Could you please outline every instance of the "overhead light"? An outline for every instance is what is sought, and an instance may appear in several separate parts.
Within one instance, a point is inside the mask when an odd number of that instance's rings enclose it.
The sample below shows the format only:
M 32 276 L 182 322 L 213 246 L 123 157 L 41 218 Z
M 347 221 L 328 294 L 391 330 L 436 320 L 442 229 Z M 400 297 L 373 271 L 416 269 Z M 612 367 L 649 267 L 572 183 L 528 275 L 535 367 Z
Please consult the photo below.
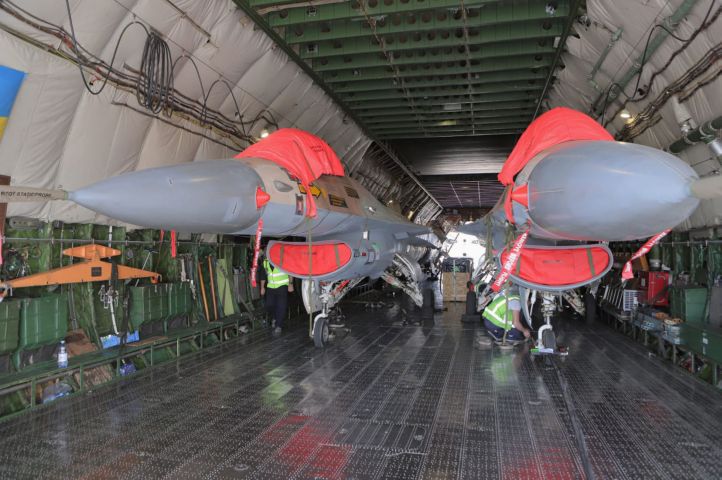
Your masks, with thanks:
M 619 117 L 626 120 L 631 118 L 631 114 L 627 109 L 624 109 L 620 112 Z
M 446 111 L 460 111 L 462 107 L 460 103 L 448 103 L 443 105 L 443 110 Z
M 457 120 L 445 120 L 438 123 L 438 126 L 453 126 L 457 125 Z
M 264 138 L 268 137 L 270 132 L 269 131 L 267 128 L 263 128 L 260 133 L 260 138 Z

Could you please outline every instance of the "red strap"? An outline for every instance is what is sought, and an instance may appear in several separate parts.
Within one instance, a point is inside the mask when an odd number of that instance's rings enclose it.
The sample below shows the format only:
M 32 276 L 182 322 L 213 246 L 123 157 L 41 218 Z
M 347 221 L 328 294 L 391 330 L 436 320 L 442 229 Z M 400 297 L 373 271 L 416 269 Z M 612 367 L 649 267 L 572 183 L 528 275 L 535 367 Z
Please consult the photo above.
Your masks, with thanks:
M 164 239 L 165 233 L 165 231 L 161 229 L 160 232 L 159 243 L 162 244 Z
M 257 228 L 256 232 L 256 236 L 254 252 L 251 269 L 251 283 L 252 287 L 256 287 L 257 283 L 256 278 L 258 266 L 258 259 L 260 250 L 261 240 L 263 225 L 263 219 L 259 219 Z
M 2 249 L 4 241 L 4 236 L 2 232 L 0 232 L 0 265 L 3 265 L 3 258 Z
M 639 258 L 649 252 L 654 245 L 658 243 L 661 239 L 669 233 L 671 229 L 666 230 L 657 234 L 649 239 L 625 264 L 622 271 L 622 280 L 628 280 L 633 278 L 632 261 Z
M 171 230 L 170 238 L 171 244 L 171 256 L 172 258 L 176 258 L 177 254 L 177 233 L 175 230 Z
M 512 272 L 515 268 L 521 255 L 521 252 L 529 236 L 529 231 L 528 229 L 517 237 L 506 260 L 502 266 L 502 270 L 495 280 L 492 285 L 492 290 L 495 292 L 499 292 L 508 279 Z

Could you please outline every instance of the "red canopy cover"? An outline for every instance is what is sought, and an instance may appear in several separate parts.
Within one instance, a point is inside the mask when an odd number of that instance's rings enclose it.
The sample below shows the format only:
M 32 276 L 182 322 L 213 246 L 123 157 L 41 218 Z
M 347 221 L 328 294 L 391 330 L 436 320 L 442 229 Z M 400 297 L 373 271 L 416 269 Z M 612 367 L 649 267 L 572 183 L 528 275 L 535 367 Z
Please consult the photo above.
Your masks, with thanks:
M 557 107 L 543 114 L 531 123 L 520 137 L 498 176 L 499 181 L 505 185 L 511 185 L 515 177 L 526 165 L 532 158 L 542 151 L 550 147 L 564 142 L 578 140 L 597 140 L 614 141 L 613 137 L 599 124 L 588 116 L 578 111 L 563 107 Z
M 292 175 L 297 178 L 309 193 L 311 183 L 322 175 L 346 176 L 343 165 L 331 147 L 319 137 L 301 130 L 289 128 L 280 129 L 241 152 L 234 158 L 262 158 L 273 162 L 284 168 Z M 307 195 L 307 216 L 316 217 L 316 206 L 312 195 Z

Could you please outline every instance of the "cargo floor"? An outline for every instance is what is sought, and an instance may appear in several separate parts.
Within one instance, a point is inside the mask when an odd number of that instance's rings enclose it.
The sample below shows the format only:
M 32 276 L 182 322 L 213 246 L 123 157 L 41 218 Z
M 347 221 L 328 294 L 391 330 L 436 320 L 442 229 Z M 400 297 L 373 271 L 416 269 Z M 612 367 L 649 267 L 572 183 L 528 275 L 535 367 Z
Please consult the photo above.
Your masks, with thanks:
M 301 327 L 275 338 L 262 332 L 145 372 L 136 377 L 0 423 L 0 478 L 269 478 L 441 479 L 456 478 L 584 478 L 585 463 L 597 478 L 722 478 L 722 395 L 652 357 L 642 347 L 603 326 L 586 327 L 581 322 L 561 321 L 557 331 L 572 352 L 552 365 L 522 349 L 506 352 L 476 344 L 479 331 L 458 322 L 461 304 L 454 304 L 432 322 L 418 326 L 401 324 L 401 307 L 392 302 L 373 312 L 354 302 L 347 307 L 351 331 L 325 350 L 315 349 Z M 583 431 L 584 447 L 574 432 Z

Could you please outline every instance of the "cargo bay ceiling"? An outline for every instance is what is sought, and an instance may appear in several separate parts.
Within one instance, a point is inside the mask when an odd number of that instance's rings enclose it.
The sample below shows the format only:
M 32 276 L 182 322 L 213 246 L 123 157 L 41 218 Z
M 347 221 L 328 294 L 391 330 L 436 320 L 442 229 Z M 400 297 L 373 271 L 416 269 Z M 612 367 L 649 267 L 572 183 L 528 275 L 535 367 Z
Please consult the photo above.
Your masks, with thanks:
M 349 1 L 237 0 L 238 4 L 245 10 L 298 61 L 302 63 L 373 137 L 389 142 L 421 177 L 423 183 L 445 207 L 491 207 L 499 196 L 501 188 L 494 176 L 518 136 L 535 116 L 550 85 L 564 39 L 580 2 L 568 0 L 353 0 Z M 446 171 L 427 167 L 431 163 L 447 165 Z M 488 149 L 494 150 L 495 155 L 479 155 Z M 475 137 L 473 143 L 458 137 Z
M 553 63 L 570 11 L 570 1 L 512 0 L 367 0 L 302 2 L 290 0 L 238 0 L 253 7 L 262 20 L 280 36 L 354 114 L 369 131 L 379 138 L 390 140 L 406 138 L 520 133 L 531 120 Z

